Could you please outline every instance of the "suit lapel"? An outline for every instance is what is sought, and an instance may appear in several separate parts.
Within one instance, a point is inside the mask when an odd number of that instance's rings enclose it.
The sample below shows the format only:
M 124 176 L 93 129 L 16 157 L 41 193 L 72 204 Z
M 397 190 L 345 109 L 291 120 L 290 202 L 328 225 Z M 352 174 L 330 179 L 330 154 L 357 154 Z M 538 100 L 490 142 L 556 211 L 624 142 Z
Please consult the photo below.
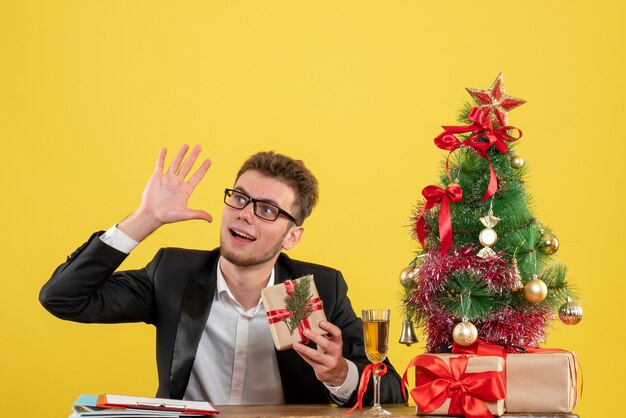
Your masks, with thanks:
M 175 338 L 170 379 L 170 397 L 182 399 L 188 383 L 195 357 L 202 333 L 210 312 L 216 288 L 216 277 L 217 261 L 219 257 L 219 251 L 214 251 L 204 267 L 195 273 L 189 281 L 184 294 Z

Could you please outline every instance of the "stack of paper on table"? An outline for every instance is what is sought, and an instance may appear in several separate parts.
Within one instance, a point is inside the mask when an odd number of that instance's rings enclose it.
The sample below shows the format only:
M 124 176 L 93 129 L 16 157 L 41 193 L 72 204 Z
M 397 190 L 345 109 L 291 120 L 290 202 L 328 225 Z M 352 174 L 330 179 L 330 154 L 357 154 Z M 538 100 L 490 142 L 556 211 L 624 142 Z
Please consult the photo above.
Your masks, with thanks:
M 173 417 L 201 417 L 219 413 L 209 402 L 166 399 L 162 398 L 151 398 L 105 394 L 100 396 L 83 394 L 77 399 L 72 408 L 73 412 L 69 418 L 91 417 L 124 418 L 150 418 Z

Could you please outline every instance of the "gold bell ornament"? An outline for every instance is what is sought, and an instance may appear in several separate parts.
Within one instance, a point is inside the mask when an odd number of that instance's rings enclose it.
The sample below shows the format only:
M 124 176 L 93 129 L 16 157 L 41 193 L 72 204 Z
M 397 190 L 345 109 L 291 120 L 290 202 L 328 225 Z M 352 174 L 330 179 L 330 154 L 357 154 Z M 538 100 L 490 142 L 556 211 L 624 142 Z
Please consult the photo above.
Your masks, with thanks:
M 560 320 L 565 324 L 570 325 L 574 325 L 579 323 L 582 319 L 583 315 L 583 311 L 582 307 L 575 302 L 573 302 L 572 298 L 568 296 L 565 303 L 559 308 L 558 315 Z
M 418 342 L 419 341 L 414 330 L 412 322 L 409 315 L 406 315 L 404 320 L 402 324 L 402 329 L 400 338 L 399 343 L 409 346 Z

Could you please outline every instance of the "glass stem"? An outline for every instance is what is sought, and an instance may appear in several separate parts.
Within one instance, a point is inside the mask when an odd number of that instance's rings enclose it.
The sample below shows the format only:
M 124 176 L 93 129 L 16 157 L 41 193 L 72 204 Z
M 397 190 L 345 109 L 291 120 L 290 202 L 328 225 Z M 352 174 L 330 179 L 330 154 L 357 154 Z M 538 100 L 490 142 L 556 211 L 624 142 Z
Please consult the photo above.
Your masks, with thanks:
M 380 382 L 381 376 L 375 375 L 373 375 L 374 389 L 374 406 L 380 406 Z

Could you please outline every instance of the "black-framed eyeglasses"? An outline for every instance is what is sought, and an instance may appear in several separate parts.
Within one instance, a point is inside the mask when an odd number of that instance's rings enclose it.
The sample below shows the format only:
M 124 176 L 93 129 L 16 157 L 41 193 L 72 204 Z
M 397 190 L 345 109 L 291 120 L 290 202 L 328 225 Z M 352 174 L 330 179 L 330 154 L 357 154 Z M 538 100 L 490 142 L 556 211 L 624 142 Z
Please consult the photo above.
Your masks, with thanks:
M 244 209 L 251 201 L 253 205 L 253 211 L 256 216 L 262 219 L 270 221 L 275 221 L 281 215 L 282 215 L 296 224 L 296 225 L 300 225 L 294 217 L 284 210 L 272 203 L 266 201 L 253 198 L 240 191 L 226 188 L 224 194 L 224 203 L 228 206 L 240 210 Z

